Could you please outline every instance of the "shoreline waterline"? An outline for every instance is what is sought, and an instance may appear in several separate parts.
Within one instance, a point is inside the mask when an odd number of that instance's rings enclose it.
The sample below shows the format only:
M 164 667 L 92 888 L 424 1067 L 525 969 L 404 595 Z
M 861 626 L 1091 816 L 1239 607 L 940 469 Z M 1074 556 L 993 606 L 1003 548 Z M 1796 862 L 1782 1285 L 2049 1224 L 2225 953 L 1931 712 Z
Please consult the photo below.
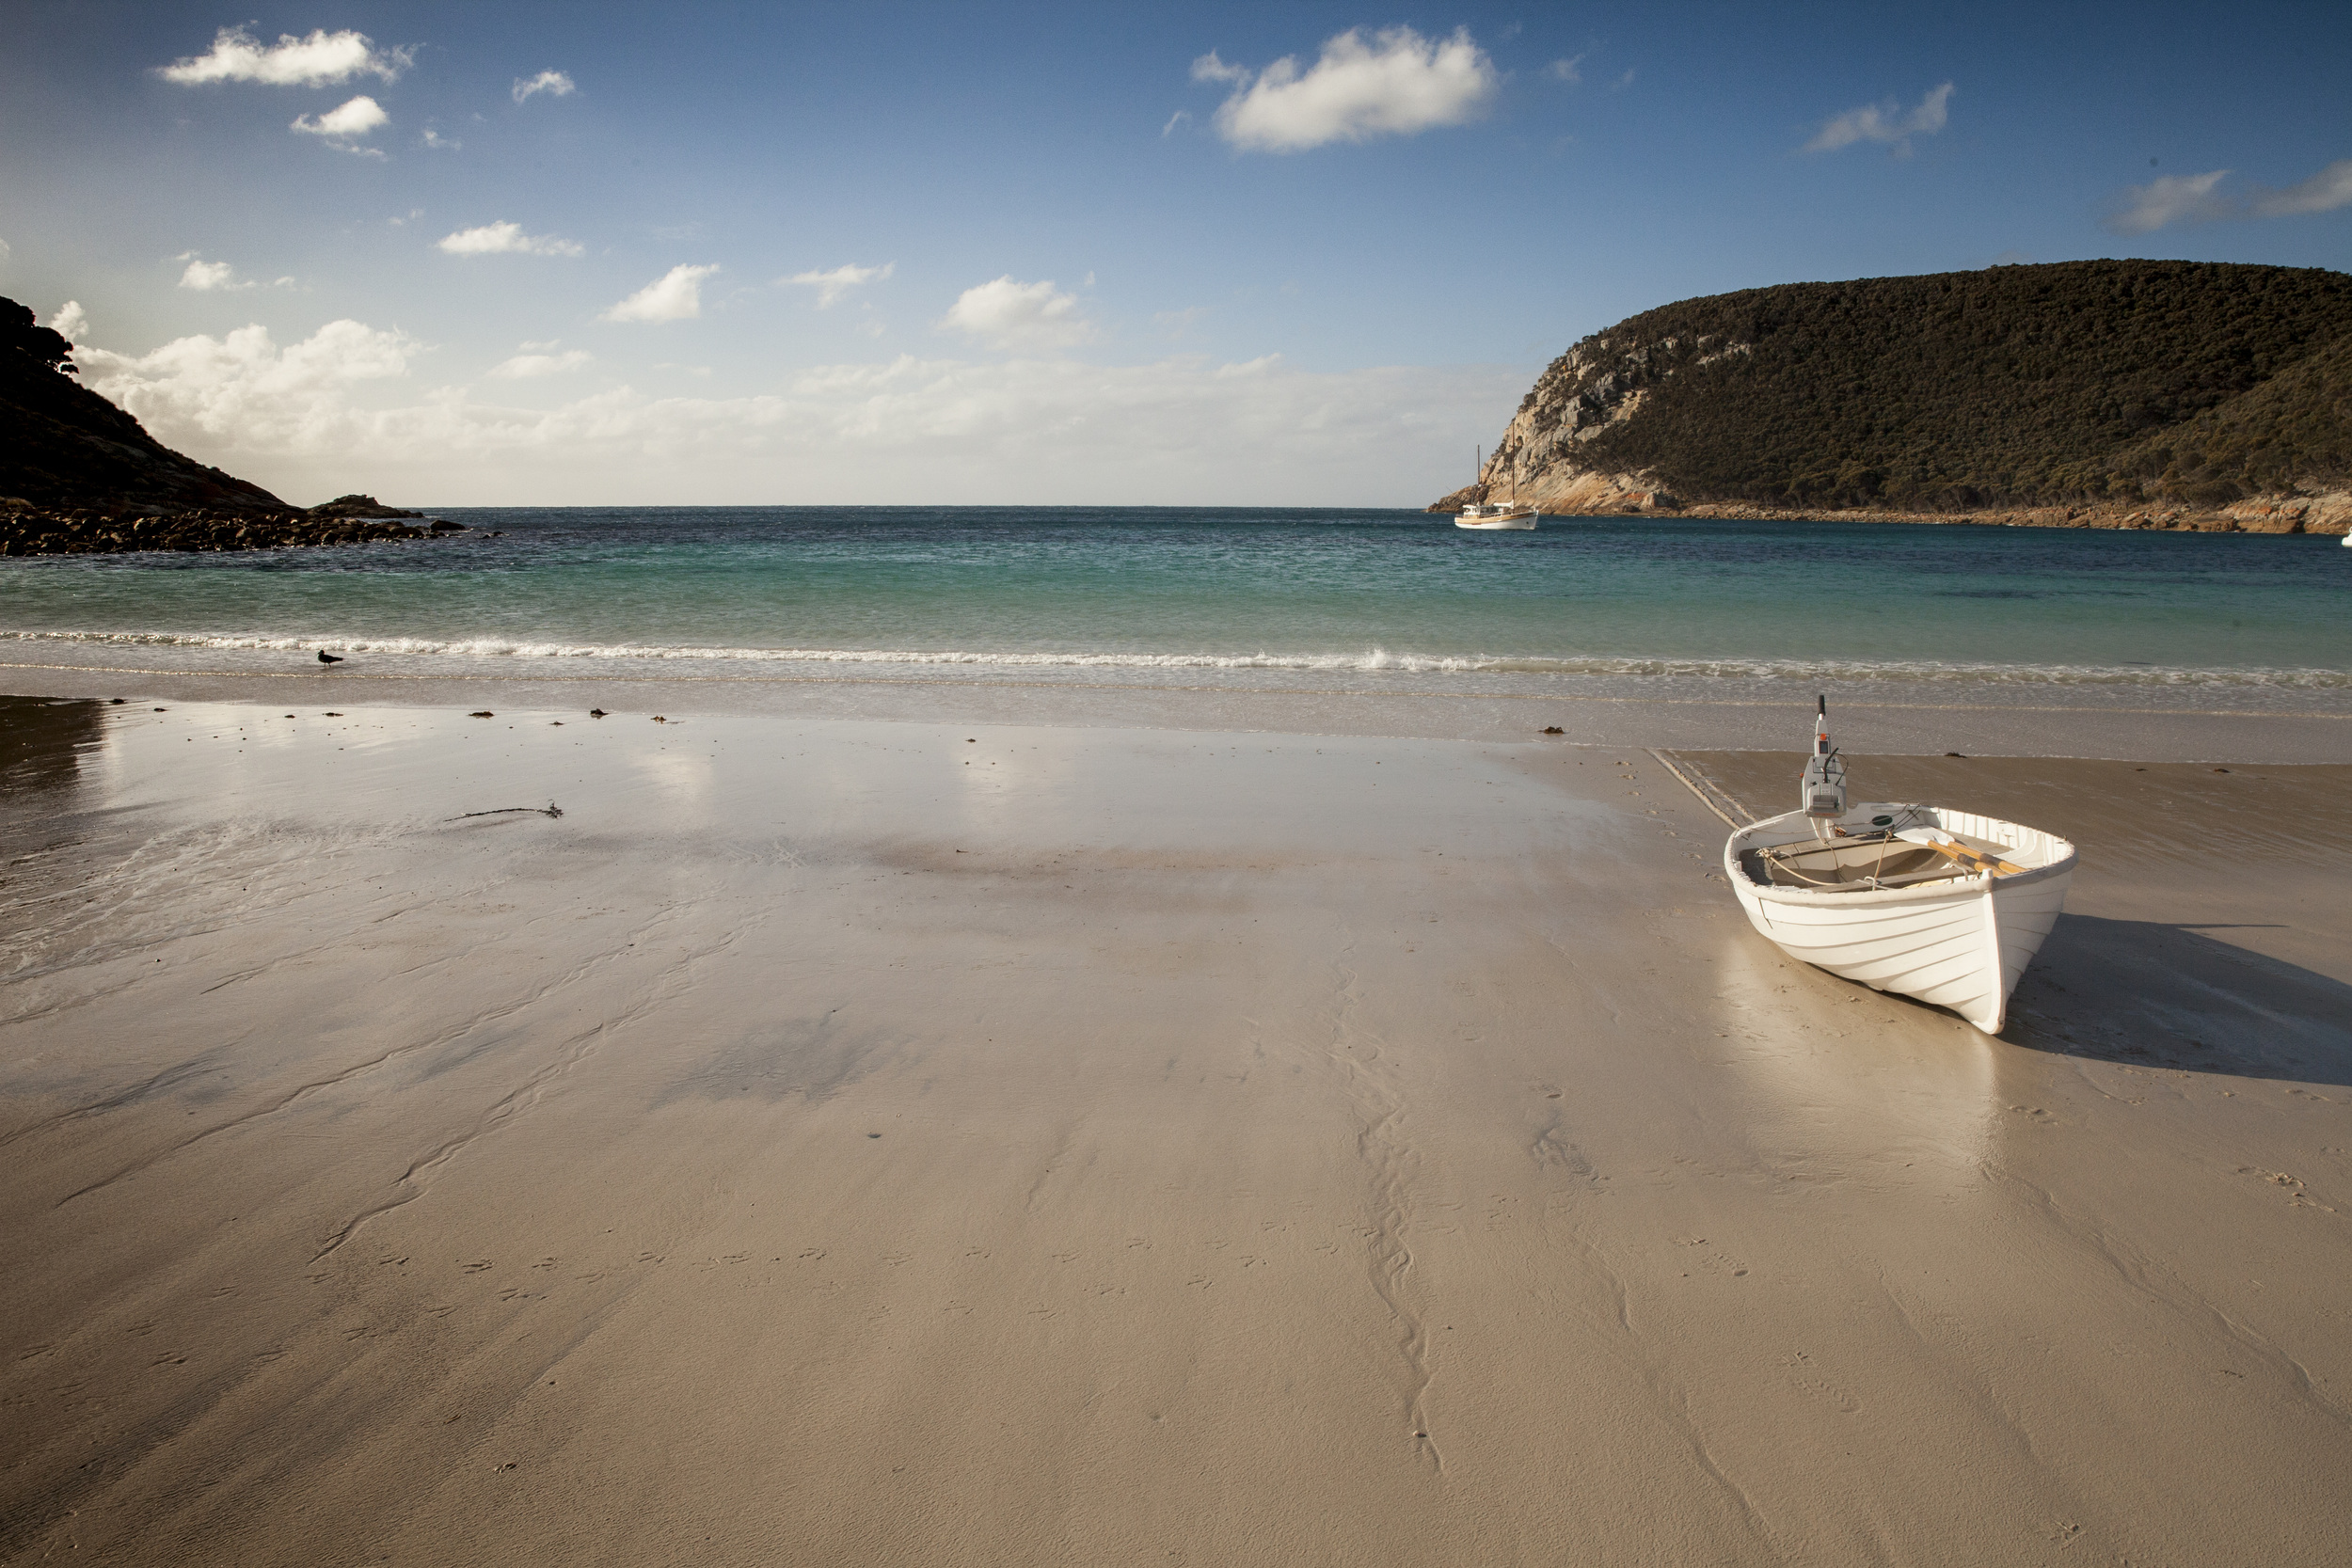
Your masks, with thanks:
M 119 666 L 0 664 L 0 685 L 22 696 L 53 700 L 291 705 L 299 707 L 438 711 L 484 706 L 570 721 L 595 706 L 621 715 L 728 718 L 759 716 L 888 721 L 1482 741 L 1523 740 L 1557 725 L 1564 740 L 1603 745 L 1778 752 L 1808 726 L 1813 691 L 1776 682 L 1773 688 L 1678 692 L 1653 683 L 1583 683 L 1582 690 L 1416 694 L 1360 689 L 952 677 L 623 673 L 480 676 L 325 670 L 184 672 Z M 2024 703 L 2022 690 L 1857 690 L 1830 686 L 1839 742 L 1850 754 L 1976 755 L 2285 766 L 2352 762 L 2352 735 L 2344 713 Z

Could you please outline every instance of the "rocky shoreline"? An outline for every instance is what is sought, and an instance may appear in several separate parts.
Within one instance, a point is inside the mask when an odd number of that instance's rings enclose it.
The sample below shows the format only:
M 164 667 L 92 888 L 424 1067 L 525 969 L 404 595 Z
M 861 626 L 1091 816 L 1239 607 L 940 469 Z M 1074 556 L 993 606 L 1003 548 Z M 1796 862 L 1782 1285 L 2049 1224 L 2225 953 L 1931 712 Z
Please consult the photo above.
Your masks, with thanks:
M 2172 506 L 2090 506 L 1980 509 L 1963 512 L 1920 512 L 1882 509 L 1781 509 L 1740 503 L 1686 502 L 1661 491 L 1642 488 L 1627 476 L 1583 474 L 1567 495 L 1548 495 L 1533 502 L 1537 512 L 1546 515 L 1653 516 L 1700 519 L 1943 524 L 2282 535 L 2301 534 L 2344 535 L 2352 531 L 2352 492 L 2259 497 L 2217 509 Z M 1488 499 L 1489 485 L 1478 484 L 1458 489 L 1424 509 L 1433 513 L 1456 512 L 1470 502 Z
M 313 509 L 282 511 L 160 510 L 135 506 L 40 507 L 11 499 L 0 499 L 0 556 L 105 554 L 145 551 L 218 552 L 443 539 L 472 531 L 464 525 L 423 517 L 423 514 L 387 507 L 367 496 L 346 496 Z

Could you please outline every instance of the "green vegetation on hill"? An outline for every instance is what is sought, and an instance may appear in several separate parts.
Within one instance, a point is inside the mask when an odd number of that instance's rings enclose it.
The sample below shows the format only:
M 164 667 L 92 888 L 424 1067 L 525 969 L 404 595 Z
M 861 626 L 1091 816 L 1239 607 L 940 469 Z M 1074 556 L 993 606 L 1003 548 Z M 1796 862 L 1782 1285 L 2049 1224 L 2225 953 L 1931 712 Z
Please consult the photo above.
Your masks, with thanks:
M 1684 301 L 1634 316 L 1577 344 L 1529 394 L 1538 444 L 1574 404 L 1623 415 L 1584 442 L 1551 447 L 1580 468 L 1648 473 L 1685 500 L 1941 510 L 2175 497 L 2208 504 L 2352 473 L 2352 277 L 2325 270 L 2153 261 L 2099 261 L 1836 283 L 1790 284 Z
M 2126 446 L 2101 463 L 2087 466 L 2078 473 L 2081 489 L 2152 486 L 2157 492 L 2206 504 L 2223 504 L 2248 495 L 2291 490 L 2298 481 L 2341 482 L 2352 477 L 2352 334 L 2286 368 L 2268 381 L 2174 427 Z

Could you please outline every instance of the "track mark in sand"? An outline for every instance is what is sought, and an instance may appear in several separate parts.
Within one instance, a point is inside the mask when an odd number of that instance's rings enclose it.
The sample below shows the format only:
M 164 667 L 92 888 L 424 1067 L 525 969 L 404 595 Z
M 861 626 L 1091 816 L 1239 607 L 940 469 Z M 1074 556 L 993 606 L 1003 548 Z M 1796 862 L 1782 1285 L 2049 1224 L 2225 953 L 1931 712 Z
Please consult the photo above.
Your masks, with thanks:
M 1423 1314 L 1414 1307 L 1408 1287 L 1413 1257 L 1407 1237 L 1413 1217 L 1412 1180 L 1421 1159 L 1405 1130 L 1405 1102 L 1380 1068 L 1384 1055 L 1379 1039 L 1358 1021 L 1363 1001 L 1359 974 L 1346 961 L 1354 944 L 1344 940 L 1335 963 L 1336 980 L 1326 1056 L 1341 1072 L 1357 1118 L 1357 1150 L 1367 1179 L 1368 1225 L 1363 1232 L 1369 1283 L 1395 1324 L 1398 1350 L 1407 1370 L 1404 1411 L 1407 1430 L 1435 1470 L 1443 1473 L 1443 1453 L 1433 1437 L 1423 1406 L 1431 1377 L 1428 1363 L 1429 1333 Z
M 324 1077 L 296 1085 L 270 1102 L 195 1132 L 178 1142 L 156 1150 L 59 1199 L 57 1208 L 115 1184 L 199 1143 L 282 1112 L 315 1095 L 364 1076 L 393 1062 L 453 1043 L 486 1026 L 507 1020 L 628 954 L 635 942 L 595 955 L 506 1004 L 491 1007 L 430 1038 L 391 1049 Z M 641 942 L 673 911 L 664 909 L 629 935 Z M 145 1086 L 125 1093 L 148 1092 Z M 109 1108 L 105 1101 L 91 1110 Z
M 103 1099 L 53 1115 L 0 1135 L 0 1148 L 22 1138 L 74 1121 L 121 1108 L 167 1091 L 211 1068 L 209 1057 L 199 1057 L 168 1068 Z
M 453 1134 L 413 1162 L 393 1184 L 395 1196 L 357 1213 L 328 1238 L 312 1258 L 313 1264 L 340 1248 L 369 1222 L 422 1196 L 431 1177 L 477 1140 L 494 1132 L 540 1101 L 554 1083 L 572 1071 L 595 1051 L 608 1032 L 634 1022 L 663 1001 L 695 965 L 733 947 L 744 931 L 763 922 L 756 915 L 733 927 L 706 948 L 688 952 L 665 968 L 630 1007 L 575 1035 L 513 1089 L 487 1107 L 468 1129 Z
M 1072 1153 L 1075 1132 L 1075 1122 L 1064 1123 L 1057 1134 L 1055 1148 L 1042 1164 L 1025 1196 L 1024 1213 L 1035 1213 L 1047 1183 Z
M 2077 1220 L 2061 1206 L 2054 1193 L 2004 1166 L 1987 1164 L 1981 1167 L 1991 1181 L 2021 1193 L 2063 1237 L 2076 1245 L 2088 1259 L 2106 1267 L 2124 1286 L 2169 1307 L 2186 1323 L 2199 1324 L 2232 1347 L 2235 1356 L 2265 1363 L 2308 1404 L 2339 1424 L 2352 1426 L 2352 1410 L 2340 1393 L 2329 1390 L 2306 1364 L 2265 1335 L 2206 1296 L 2158 1259 L 2139 1254 L 2093 1226 Z

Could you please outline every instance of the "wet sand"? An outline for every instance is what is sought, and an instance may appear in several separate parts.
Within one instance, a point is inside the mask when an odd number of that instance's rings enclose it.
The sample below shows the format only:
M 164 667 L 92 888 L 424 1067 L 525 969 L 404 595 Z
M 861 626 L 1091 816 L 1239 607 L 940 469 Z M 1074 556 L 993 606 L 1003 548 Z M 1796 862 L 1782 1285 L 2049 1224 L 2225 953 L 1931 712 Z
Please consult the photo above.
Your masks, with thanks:
M 2004 1038 L 1791 964 L 1750 930 L 1715 872 L 1723 825 L 1639 746 L 700 714 L 627 716 L 156 701 L 9 709 L 0 816 L 8 979 L 0 992 L 0 1555 L 160 1563 L 780 1562 L 2332 1562 L 2352 1551 L 2352 768 L 1932 758 L 1856 761 L 1862 796 L 1948 798 L 2074 836 L 2085 866 Z M 1788 756 L 1679 752 L 1759 808 L 1792 791 Z
M 1245 679 L 1105 679 L 1087 671 L 1009 673 L 940 668 L 925 674 L 735 673 L 684 662 L 515 658 L 452 673 L 445 658 L 369 656 L 326 670 L 305 657 L 271 653 L 213 669 L 159 665 L 140 650 L 76 648 L 72 661 L 31 660 L 21 646 L 1 649 L 0 686 L 22 694 L 123 697 L 135 704 L 242 701 L 309 710 L 403 705 L 434 709 L 603 707 L 634 715 L 766 715 L 787 718 L 1518 741 L 1556 724 L 1569 742 L 1618 746 L 1772 751 L 1810 736 L 1814 685 L 1770 677 L 1566 677 L 1518 692 L 1424 676 L 1385 680 L 1363 672 L 1280 673 Z M 2337 691 L 2264 687 L 2171 687 L 1885 678 L 1828 684 L 1840 743 L 1854 753 L 1971 752 L 2126 760 L 2328 764 L 2352 760 L 2352 713 Z

